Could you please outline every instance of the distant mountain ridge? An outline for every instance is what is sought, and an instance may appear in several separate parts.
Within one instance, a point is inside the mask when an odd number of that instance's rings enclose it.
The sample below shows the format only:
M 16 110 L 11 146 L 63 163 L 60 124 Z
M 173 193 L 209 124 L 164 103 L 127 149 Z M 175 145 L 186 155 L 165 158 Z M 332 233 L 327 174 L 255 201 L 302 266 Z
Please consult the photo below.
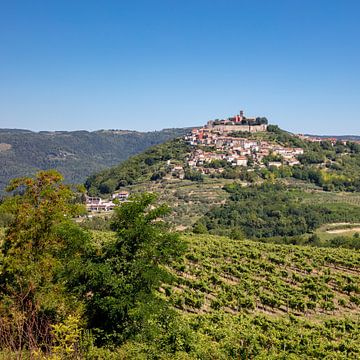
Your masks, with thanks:
M 315 137 L 322 138 L 333 138 L 341 140 L 347 140 L 356 141 L 360 141 L 360 136 L 356 135 L 319 135 L 309 134 L 305 134 L 305 136 Z
M 83 130 L 75 131 L 44 131 L 36 132 L 20 129 L 0 129 L 0 193 L 2 192 L 10 179 L 16 177 L 33 175 L 36 171 L 43 169 L 57 169 L 64 175 L 67 182 L 82 183 L 89 175 L 119 163 L 149 147 L 183 135 L 188 132 L 189 128 L 175 128 L 171 129 L 164 129 L 160 131 L 142 132 L 127 130 L 100 130 L 91 132 Z

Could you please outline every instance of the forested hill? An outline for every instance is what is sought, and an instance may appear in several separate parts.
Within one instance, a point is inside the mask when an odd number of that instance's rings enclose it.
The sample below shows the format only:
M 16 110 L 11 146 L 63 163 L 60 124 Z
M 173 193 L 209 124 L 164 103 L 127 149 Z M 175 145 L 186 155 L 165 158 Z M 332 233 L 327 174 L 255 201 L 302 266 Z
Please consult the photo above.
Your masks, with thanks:
M 65 176 L 65 180 L 69 182 L 81 183 L 91 174 L 123 161 L 130 156 L 141 152 L 150 146 L 164 142 L 170 139 L 184 135 L 189 130 L 185 128 L 178 128 L 149 132 L 142 132 L 119 130 L 102 130 L 93 132 L 83 131 L 32 132 L 27 130 L 9 129 L 0 129 L 0 194 L 11 178 L 31 175 L 40 169 L 48 169 L 53 168 L 58 170 Z

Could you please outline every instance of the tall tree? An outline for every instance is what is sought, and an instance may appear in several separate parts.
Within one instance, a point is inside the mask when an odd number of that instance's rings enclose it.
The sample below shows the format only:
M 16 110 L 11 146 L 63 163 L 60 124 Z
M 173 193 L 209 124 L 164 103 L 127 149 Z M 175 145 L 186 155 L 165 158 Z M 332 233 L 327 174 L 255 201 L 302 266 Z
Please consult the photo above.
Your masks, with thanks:
M 116 239 L 104 244 L 101 256 L 95 257 L 91 269 L 85 269 L 84 278 L 81 282 L 87 281 L 88 285 L 86 290 L 88 295 L 87 309 L 90 327 L 99 329 L 101 333 L 105 332 L 108 338 L 116 342 L 121 342 L 138 333 L 149 325 L 149 320 L 152 316 L 166 307 L 155 292 L 163 282 L 169 281 L 171 277 L 165 266 L 174 258 L 181 255 L 184 250 L 184 245 L 175 232 L 171 232 L 169 226 L 162 218 L 169 213 L 169 209 L 166 205 L 155 206 L 156 195 L 151 194 L 145 194 L 131 198 L 130 202 L 125 203 L 115 209 L 112 228 L 116 233 Z
M 0 340 L 2 346 L 10 346 L 19 350 L 26 348 L 34 349 L 45 343 L 49 343 L 51 336 L 51 325 L 64 319 L 67 315 L 81 311 L 81 306 L 66 290 L 66 281 L 62 276 L 66 269 L 83 250 L 85 245 L 90 240 L 88 236 L 71 222 L 72 217 L 82 211 L 81 206 L 74 203 L 74 194 L 70 188 L 62 183 L 62 177 L 57 171 L 42 171 L 37 174 L 35 178 L 26 178 L 14 179 L 6 190 L 18 193 L 6 199 L 2 205 L 8 213 L 12 214 L 12 219 L 6 231 L 4 242 L 1 246 L 0 261 L 0 327 L 2 331 L 2 336 Z

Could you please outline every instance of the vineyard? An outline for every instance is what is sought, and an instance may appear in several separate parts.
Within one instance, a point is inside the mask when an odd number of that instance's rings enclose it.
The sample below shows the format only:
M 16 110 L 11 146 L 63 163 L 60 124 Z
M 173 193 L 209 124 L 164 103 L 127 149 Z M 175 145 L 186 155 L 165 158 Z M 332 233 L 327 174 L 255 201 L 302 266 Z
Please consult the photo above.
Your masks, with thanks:
M 122 347 L 126 358 L 151 358 L 151 354 L 162 354 L 158 359 L 253 359 L 315 359 L 319 358 L 338 359 L 358 359 L 360 355 L 360 324 L 359 320 L 360 298 L 360 254 L 354 250 L 279 245 L 269 244 L 246 240 L 233 240 L 220 236 L 187 234 L 181 236 L 188 246 L 184 257 L 167 268 L 174 275 L 173 283 L 163 284 L 159 291 L 159 296 L 173 305 L 180 317 L 167 328 L 160 330 L 164 332 L 153 345 L 147 346 L 134 340 Z M 112 232 L 93 232 L 93 238 L 97 238 L 100 243 L 112 240 Z M 168 343 L 175 340 L 177 345 L 168 353 Z
M 208 313 L 220 309 L 232 314 L 242 312 L 265 313 L 275 315 L 288 314 L 312 316 L 325 315 L 353 315 L 358 312 L 360 304 L 360 253 L 344 249 L 329 249 L 265 244 L 248 241 L 238 241 L 220 237 L 187 235 L 186 239 L 189 246 L 185 261 L 174 264 L 173 272 L 177 277 L 176 286 L 167 286 L 163 290 L 174 306 L 187 312 Z

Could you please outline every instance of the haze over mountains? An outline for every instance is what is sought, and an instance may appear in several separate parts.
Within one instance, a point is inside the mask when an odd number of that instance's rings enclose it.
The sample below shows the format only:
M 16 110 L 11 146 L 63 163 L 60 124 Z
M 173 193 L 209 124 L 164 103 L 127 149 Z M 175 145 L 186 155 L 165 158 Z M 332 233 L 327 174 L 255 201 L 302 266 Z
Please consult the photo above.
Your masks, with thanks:
M 10 179 L 16 177 L 33 175 L 37 170 L 55 168 L 63 174 L 67 182 L 82 183 L 87 176 L 113 165 L 117 164 L 132 155 L 139 153 L 151 146 L 185 134 L 189 130 L 185 128 L 177 129 L 164 129 L 160 131 L 142 132 L 123 130 L 101 130 L 92 132 L 86 131 L 59 131 L 53 132 L 45 131 L 39 132 L 17 129 L 0 129 L 0 192 L 2 192 Z

